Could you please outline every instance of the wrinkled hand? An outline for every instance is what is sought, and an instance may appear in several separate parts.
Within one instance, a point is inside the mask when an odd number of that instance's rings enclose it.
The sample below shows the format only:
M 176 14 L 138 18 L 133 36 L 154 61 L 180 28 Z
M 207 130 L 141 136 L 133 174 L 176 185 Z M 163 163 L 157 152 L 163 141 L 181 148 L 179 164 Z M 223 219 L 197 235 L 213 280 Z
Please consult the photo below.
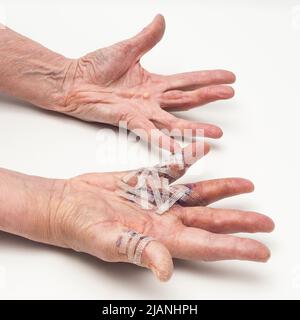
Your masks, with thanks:
M 150 141 L 150 137 L 155 137 L 153 142 L 167 149 L 173 150 L 178 146 L 174 140 L 160 130 L 165 128 L 169 132 L 175 129 L 181 131 L 185 129 L 191 129 L 196 136 L 196 129 L 202 129 L 206 137 L 219 138 L 222 134 L 221 129 L 213 125 L 189 121 L 177 118 L 167 111 L 174 110 L 185 110 L 217 100 L 231 98 L 234 94 L 233 88 L 225 85 L 235 82 L 235 75 L 229 71 L 219 70 L 192 72 L 167 76 L 150 73 L 141 66 L 140 60 L 143 55 L 158 43 L 164 34 L 165 22 L 162 16 L 158 15 L 148 27 L 134 37 L 106 48 L 100 49 L 74 61 L 76 67 L 69 67 L 73 74 L 67 78 L 73 79 L 65 99 L 63 111 L 69 115 L 88 121 L 104 123 L 118 126 L 120 121 L 125 121 L 128 129 L 133 131 L 143 139 Z
M 244 232 L 269 232 L 273 230 L 274 224 L 270 218 L 254 212 L 244 212 L 239 210 L 215 209 L 205 206 L 223 198 L 253 191 L 253 185 L 250 181 L 238 178 L 219 179 L 194 183 L 189 185 L 192 191 L 184 205 L 175 204 L 169 211 L 162 215 L 155 214 L 155 210 L 144 210 L 136 204 L 117 195 L 118 183 L 123 176 L 129 173 L 114 173 L 86 174 L 66 181 L 60 197 L 59 205 L 52 206 L 49 230 L 49 234 L 57 240 L 51 242 L 59 245 L 88 253 L 106 261 L 115 262 L 121 261 L 128 262 L 126 256 L 118 253 L 117 242 L 124 231 L 133 230 L 153 237 L 157 240 L 150 243 L 143 252 L 142 261 L 144 266 L 151 269 L 160 280 L 166 280 L 170 278 L 173 268 L 172 257 L 183 259 L 209 261 L 228 259 L 235 259 L 266 262 L 270 255 L 269 250 L 262 244 L 254 240 L 227 235 L 227 233 Z M 177 173 L 178 177 L 184 174 L 184 170 Z

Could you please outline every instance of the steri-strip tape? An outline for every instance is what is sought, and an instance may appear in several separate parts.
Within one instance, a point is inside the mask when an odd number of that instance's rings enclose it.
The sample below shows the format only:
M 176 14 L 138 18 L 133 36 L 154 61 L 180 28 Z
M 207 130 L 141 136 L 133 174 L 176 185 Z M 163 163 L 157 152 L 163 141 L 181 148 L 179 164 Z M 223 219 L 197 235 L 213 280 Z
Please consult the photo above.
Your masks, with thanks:
M 175 178 L 170 167 L 175 164 L 183 169 L 184 167 L 183 155 L 181 153 L 172 155 L 168 162 L 168 163 L 152 167 L 142 168 L 131 172 L 120 180 L 119 184 L 120 190 L 117 191 L 118 195 L 137 204 L 145 210 L 156 209 L 156 213 L 161 215 L 167 211 L 179 200 L 183 200 L 189 195 L 191 191 L 187 186 L 181 185 L 170 185 L 170 181 Z

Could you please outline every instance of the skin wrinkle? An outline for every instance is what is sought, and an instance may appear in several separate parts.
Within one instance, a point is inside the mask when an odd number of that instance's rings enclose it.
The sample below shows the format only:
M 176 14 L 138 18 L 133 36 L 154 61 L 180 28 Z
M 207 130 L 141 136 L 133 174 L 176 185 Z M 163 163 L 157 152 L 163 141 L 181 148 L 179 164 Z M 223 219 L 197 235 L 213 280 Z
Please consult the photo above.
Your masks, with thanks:
M 68 87 L 70 82 L 68 78 L 70 77 L 68 76 L 73 74 L 72 73 L 71 71 L 73 67 L 74 69 L 74 63 L 75 65 L 75 73 L 77 69 L 77 62 L 73 60 L 71 60 L 66 66 L 64 72 L 63 71 L 62 83 L 60 87 L 61 88 L 63 88 Z M 65 96 L 67 96 L 68 92 L 70 89 L 71 88 L 61 89 L 65 92 Z M 72 79 L 74 79 L 74 76 L 72 76 Z
M 92 60 L 88 58 L 84 58 L 84 57 L 80 59 L 78 63 L 81 67 L 80 70 L 85 70 L 81 73 L 83 74 L 87 72 L 88 74 L 88 78 L 90 78 L 92 82 L 97 82 L 97 78 L 95 78 L 96 72 L 95 62 Z M 80 76 L 75 74 L 74 78 L 76 79 L 80 78 L 78 77 Z M 96 76 L 99 77 L 99 75 Z
M 185 259 L 197 259 L 210 261 L 218 259 L 234 259 L 238 253 L 238 258 L 260 260 L 265 261 L 270 254 L 265 247 L 259 247 L 250 240 L 251 248 L 242 247 L 249 244 L 236 239 L 244 252 L 237 251 L 237 245 L 233 239 L 229 241 L 224 244 L 226 250 L 220 255 L 220 238 L 203 230 L 184 225 L 181 220 L 182 216 L 192 214 L 187 207 L 176 206 L 163 216 L 159 216 L 152 211 L 146 212 L 132 203 L 117 197 L 114 193 L 117 187 L 116 183 L 125 173 L 105 174 L 90 174 L 77 177 L 67 181 L 52 183 L 49 189 L 54 190 L 50 203 L 46 206 L 50 209 L 51 220 L 47 215 L 48 209 L 41 217 L 45 218 L 45 223 L 51 223 L 52 232 L 43 235 L 51 238 L 41 240 L 44 242 L 71 248 L 78 251 L 83 251 L 94 255 L 106 261 L 124 261 L 124 257 L 116 255 L 117 248 L 116 243 L 121 233 L 122 228 L 131 229 L 158 239 L 163 247 L 159 247 L 167 262 L 165 266 L 161 265 L 159 261 L 155 260 L 147 261 L 148 258 L 153 259 L 150 245 L 147 247 L 151 254 L 142 256 L 144 264 L 150 266 L 154 272 L 158 273 L 163 277 L 170 274 L 173 267 L 168 254 L 169 250 L 174 257 Z M 263 217 L 254 217 L 253 230 L 270 231 L 271 227 L 270 222 Z M 39 231 L 30 235 L 33 240 L 41 241 Z M 35 220 L 35 210 L 31 209 L 28 223 Z M 43 191 L 41 199 L 49 199 L 49 195 Z M 201 211 L 209 216 L 210 211 L 203 207 Z M 17 179 L 28 180 L 23 175 L 19 175 Z M 266 226 L 262 229 L 262 218 Z M 218 194 L 216 189 L 217 198 L 222 198 Z M 242 182 L 238 178 L 235 183 Z M 56 189 L 60 186 L 60 192 Z M 216 219 L 210 224 L 216 223 Z M 43 189 L 38 188 L 40 193 Z
M 69 77 L 74 80 L 74 84 L 70 86 L 76 91 L 84 85 L 87 86 L 85 90 L 80 93 L 87 98 L 84 102 L 76 92 L 75 96 L 72 90 L 67 93 L 71 99 L 65 98 L 72 106 L 65 106 L 65 113 L 69 113 L 72 116 L 80 118 L 87 121 L 109 123 L 116 125 L 115 119 L 123 117 L 124 107 L 128 110 L 126 113 L 133 113 L 128 118 L 137 118 L 132 126 L 132 130 L 138 127 L 143 128 L 143 124 L 148 123 L 147 127 L 150 130 L 156 127 L 163 129 L 161 125 L 151 119 L 164 119 L 164 112 L 161 108 L 159 98 L 165 90 L 172 90 L 173 82 L 184 81 L 189 78 L 189 85 L 193 87 L 193 81 L 199 81 L 198 78 L 198 73 L 194 73 L 192 78 L 189 73 L 183 75 L 165 76 L 152 74 L 141 67 L 139 60 L 141 53 L 136 48 L 140 47 L 135 44 L 139 41 L 149 41 L 149 43 L 143 42 L 140 48 L 143 52 L 147 51 L 157 42 L 161 39 L 164 29 L 162 25 L 162 21 L 156 20 L 154 23 L 157 29 L 153 30 L 153 36 L 149 33 L 152 29 L 154 25 L 137 36 L 107 48 L 101 49 L 86 55 L 77 61 L 77 68 L 71 68 L 77 72 Z M 219 83 L 229 83 L 233 80 L 232 74 L 226 71 L 199 72 L 199 74 L 207 78 L 206 83 L 211 86 L 216 80 Z M 123 97 L 120 97 L 120 101 L 115 105 L 105 98 L 101 98 L 101 91 L 103 87 L 112 88 L 112 96 L 121 91 Z M 92 104 L 102 104 L 105 100 L 111 107 L 112 112 L 110 117 L 107 113 L 103 114 L 101 108 L 91 108 Z M 214 128 L 209 125 L 203 129 L 209 137 L 218 137 L 221 135 Z M 192 126 L 195 128 L 201 125 L 187 121 L 181 124 L 187 127 Z M 92 97 L 93 87 L 96 85 L 99 91 L 94 93 L 97 97 L 96 99 Z M 172 121 L 168 121 L 173 122 L 172 126 L 177 127 L 176 118 Z M 149 139 L 149 134 L 141 136 L 144 139 Z M 197 98 L 195 94 L 195 98 L 192 100 L 195 105 Z M 142 112 L 138 113 L 136 112 L 142 108 Z M 172 138 L 165 136 L 165 139 L 172 139 Z M 220 76 L 214 76 L 215 73 Z M 210 101 L 211 97 L 207 97 Z
M 179 119 L 167 112 L 176 108 L 183 110 L 213 101 L 232 97 L 234 92 L 227 85 L 235 82 L 235 77 L 230 71 L 222 70 L 199 71 L 170 75 L 158 75 L 145 70 L 140 63 L 142 56 L 158 43 L 164 34 L 165 22 L 163 16 L 159 15 L 144 30 L 135 36 L 111 47 L 103 48 L 77 59 L 68 59 L 9 29 L 1 30 L 0 45 L 0 90 L 45 109 L 54 110 L 87 121 L 117 125 L 119 120 L 129 120 L 131 129 L 148 133 L 141 138 L 148 140 L 152 129 L 167 145 L 175 145 L 175 141 L 163 133 L 160 129 L 204 129 L 204 137 L 220 138 L 221 129 L 213 125 Z M 30 176 L 0 169 L 0 222 L 1 230 L 40 242 L 85 252 L 109 262 L 128 262 L 126 257 L 118 255 L 116 243 L 123 231 L 130 228 L 157 239 L 148 245 L 142 255 L 143 264 L 151 268 L 161 281 L 171 278 L 173 270 L 172 258 L 214 261 L 220 259 L 245 259 L 257 261 L 266 261 L 270 255 L 269 249 L 252 239 L 244 240 L 226 235 L 221 236 L 190 225 L 188 219 L 183 224 L 183 214 L 193 216 L 193 223 L 200 225 L 202 216 L 206 215 L 207 229 L 213 228 L 216 221 L 209 221 L 211 208 L 199 207 L 202 215 L 195 215 L 195 208 L 177 205 L 160 217 L 152 211 L 146 212 L 133 203 L 119 197 L 115 192 L 118 187 L 117 183 L 126 173 L 93 173 L 65 180 L 56 180 Z M 236 194 L 248 192 L 251 186 L 241 179 L 233 179 L 230 188 L 226 179 L 195 183 L 194 205 L 199 205 L 203 199 L 209 203 Z M 270 232 L 275 224 L 266 216 L 249 213 L 249 217 L 234 231 L 241 231 L 251 224 L 251 232 Z M 231 223 L 224 225 L 217 221 L 220 233 L 236 226 L 244 211 L 233 211 L 238 214 Z M 183 106 L 178 105 L 179 99 L 172 100 L 173 90 L 181 91 L 178 96 L 188 97 Z M 185 171 L 174 167 L 171 172 L 179 179 Z M 224 213 L 231 217 L 234 212 L 227 208 Z M 200 146 L 193 142 L 191 149 L 195 151 Z M 204 148 L 206 154 L 208 150 L 207 144 Z
M 56 188 L 55 187 L 55 180 L 53 180 L 53 181 L 50 188 L 49 197 L 47 203 L 47 210 L 48 224 L 46 224 L 46 237 L 50 238 L 54 236 L 51 233 L 51 225 L 52 227 L 51 218 L 52 214 L 50 213 L 53 211 L 52 207 L 54 205 L 52 205 L 54 197 L 54 193 Z M 54 212 L 58 211 L 57 210 L 54 209 Z
M 63 96 L 63 88 L 60 87 L 60 83 L 64 76 L 64 62 L 68 60 L 50 51 L 35 43 L 30 41 L 7 28 L 2 34 L 0 41 L 5 41 L 5 45 L 0 48 L 0 58 L 2 69 L 2 75 L 0 75 L 1 90 L 7 93 L 13 91 L 14 95 L 45 108 L 50 108 L 60 104 Z M 30 82 L 36 79 L 37 81 L 34 91 L 30 86 Z M 16 83 L 20 84 L 16 87 Z
M 67 190 L 69 187 L 67 181 L 61 180 L 54 180 L 51 194 L 49 202 L 49 207 L 50 209 L 48 215 L 49 231 L 49 235 L 50 239 L 54 239 L 54 242 L 60 243 L 64 247 L 71 247 L 65 240 L 64 234 L 59 230 L 64 230 L 64 223 L 63 218 L 60 217 L 60 211 L 64 204 L 63 202 L 65 197 L 68 192 Z M 66 207 L 62 210 L 67 212 Z M 64 217 L 64 214 L 61 216 Z M 67 208 L 68 210 L 71 208 Z

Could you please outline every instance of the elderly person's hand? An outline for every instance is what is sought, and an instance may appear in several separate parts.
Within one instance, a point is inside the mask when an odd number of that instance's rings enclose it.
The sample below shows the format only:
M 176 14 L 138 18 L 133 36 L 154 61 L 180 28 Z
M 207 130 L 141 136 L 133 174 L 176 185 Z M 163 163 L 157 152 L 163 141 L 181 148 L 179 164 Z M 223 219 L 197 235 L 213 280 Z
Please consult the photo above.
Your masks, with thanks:
M 86 174 L 67 180 L 52 180 L 36 177 L 32 177 L 1 170 L 0 179 L 5 182 L 0 185 L 0 230 L 20 235 L 33 240 L 88 253 L 108 262 L 129 262 L 128 254 L 120 253 L 120 246 L 124 236 L 129 230 L 154 238 L 141 253 L 141 265 L 151 269 L 160 280 L 167 280 L 171 276 L 173 268 L 172 258 L 207 261 L 234 259 L 264 262 L 268 260 L 270 253 L 266 246 L 255 240 L 228 235 L 228 233 L 243 232 L 271 232 L 274 227 L 272 220 L 262 214 L 237 210 L 208 208 L 207 205 L 223 198 L 252 191 L 254 186 L 250 181 L 239 178 L 229 178 L 198 182 L 188 185 L 190 191 L 184 202 L 180 201 L 163 214 L 157 214 L 154 208 L 146 210 L 118 194 L 121 179 L 129 173 L 102 173 Z M 184 157 L 184 170 L 177 170 L 176 165 L 171 168 L 177 179 L 181 176 L 191 163 Z M 190 148 L 197 148 L 195 144 Z M 205 152 L 209 151 L 205 146 Z
M 145 135 L 141 137 L 150 140 L 151 134 L 156 135 L 161 139 L 160 144 L 167 146 L 175 142 L 159 131 L 163 128 L 170 132 L 174 130 L 195 129 L 202 129 L 206 137 L 219 138 L 222 134 L 221 129 L 213 125 L 179 119 L 167 111 L 174 110 L 185 110 L 217 100 L 231 98 L 234 94 L 232 87 L 224 85 L 235 82 L 235 75 L 231 72 L 223 70 L 202 71 L 171 75 L 167 76 L 150 73 L 141 66 L 140 61 L 141 57 L 159 42 L 164 34 L 165 22 L 162 16 L 158 15 L 149 26 L 132 38 L 88 54 L 74 62 L 76 66 L 73 70 L 73 82 L 66 96 L 65 104 L 62 109 L 68 114 L 84 120 L 111 124 L 117 126 L 120 121 L 126 121 L 129 130 L 144 129 Z
M 165 28 L 164 18 L 159 14 L 148 27 L 132 38 L 88 54 L 79 59 L 68 59 L 47 49 L 7 28 L 0 30 L 0 90 L 46 109 L 57 111 L 87 121 L 110 124 L 116 126 L 122 121 L 131 130 L 144 139 L 155 143 L 166 149 L 173 151 L 179 145 L 165 133 L 160 130 L 165 129 L 171 136 L 175 129 L 177 134 L 185 129 L 191 129 L 194 135 L 200 134 L 197 129 L 203 130 L 205 136 L 212 138 L 219 138 L 222 134 L 221 129 L 213 125 L 189 121 L 178 118 L 168 112 L 172 110 L 185 110 L 217 100 L 231 98 L 234 94 L 232 87 L 225 85 L 235 82 L 235 75 L 231 72 L 223 70 L 202 71 L 164 76 L 148 72 L 140 65 L 140 60 L 143 55 L 159 42 L 163 35 Z

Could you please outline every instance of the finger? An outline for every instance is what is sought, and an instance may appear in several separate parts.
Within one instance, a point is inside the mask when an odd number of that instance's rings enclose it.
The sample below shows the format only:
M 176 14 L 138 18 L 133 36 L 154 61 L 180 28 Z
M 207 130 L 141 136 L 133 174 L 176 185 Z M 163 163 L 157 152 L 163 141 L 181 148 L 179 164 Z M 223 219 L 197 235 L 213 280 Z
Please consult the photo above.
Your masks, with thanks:
M 180 211 L 180 216 L 183 222 L 186 226 L 199 228 L 216 233 L 224 233 L 247 232 L 251 233 L 260 232 L 270 232 L 274 230 L 274 222 L 268 217 L 259 213 L 236 210 L 217 209 L 202 207 L 194 207 L 190 208 L 183 208 Z
M 137 115 L 133 115 L 130 119 L 127 119 L 127 123 L 128 129 L 132 131 L 132 132 L 143 140 L 149 143 L 150 146 L 157 146 L 172 153 L 177 152 L 182 149 L 178 143 L 174 139 L 169 136 L 165 134 L 157 128 L 155 126 L 152 122 L 145 118 L 141 117 Z
M 187 185 L 191 191 L 189 195 L 182 202 L 181 200 L 180 205 L 185 206 L 205 206 L 216 201 L 220 200 L 224 198 L 246 193 L 252 192 L 254 190 L 254 186 L 252 182 L 246 179 L 238 178 L 226 178 L 224 179 L 217 179 L 188 184 Z
M 180 149 L 183 155 L 183 172 L 181 167 L 179 168 L 175 165 L 171 164 L 172 169 L 175 170 L 177 176 L 179 177 L 184 174 L 185 171 L 194 163 L 209 152 L 210 148 L 209 144 L 205 142 L 195 142 L 185 147 Z M 97 186 L 99 183 L 99 181 L 103 180 L 103 175 L 105 175 L 105 179 L 108 183 L 106 184 L 106 188 L 110 189 L 111 191 L 115 191 L 115 186 L 118 181 L 134 171 L 119 171 L 121 172 L 101 173 L 94 173 L 82 175 L 79 177 L 88 181 L 93 181 Z M 127 183 L 133 187 L 137 182 L 136 176 L 131 178 Z
M 168 131 L 170 136 L 177 136 L 184 137 L 188 136 L 192 138 L 202 136 L 212 138 L 220 138 L 223 134 L 222 130 L 218 127 L 214 125 L 201 123 L 178 118 L 171 114 L 162 110 L 158 115 L 152 120 L 157 128 Z
M 139 247 L 141 240 L 140 236 L 145 236 L 137 233 L 138 237 L 127 238 L 127 234 L 128 228 L 124 227 L 111 225 L 105 227 L 105 232 L 101 232 L 96 226 L 90 233 L 89 239 L 93 239 L 89 243 L 89 253 L 94 255 L 103 260 L 111 262 L 124 262 L 133 263 L 131 255 L 134 256 L 137 251 L 141 250 L 141 261 L 139 265 L 147 268 L 151 270 L 159 280 L 166 281 L 170 278 L 173 272 L 173 264 L 172 257 L 167 249 L 163 244 L 156 240 L 148 242 L 146 242 L 146 246 Z
M 209 144 L 205 142 L 201 141 L 197 141 L 188 145 L 188 146 L 182 149 L 183 161 L 183 163 L 171 163 L 166 166 L 168 166 L 169 178 L 168 178 L 170 183 L 171 183 L 177 180 L 184 175 L 187 170 L 197 161 L 207 154 L 209 152 L 210 148 Z
M 183 229 L 181 233 L 177 235 L 176 245 L 171 246 L 171 254 L 175 257 L 182 259 L 186 259 L 207 261 L 228 260 L 245 260 L 261 262 L 266 262 L 270 256 L 270 251 L 265 245 L 255 240 L 228 235 L 216 234 L 194 228 L 188 227 Z
M 187 91 L 173 90 L 162 93 L 159 98 L 159 102 L 162 108 L 166 109 L 179 110 L 186 110 L 194 107 L 199 106 L 215 101 L 223 99 L 231 99 L 234 95 L 234 91 L 232 87 L 228 86 L 220 85 L 215 86 L 210 86 L 191 91 Z
M 208 144 L 204 142 L 195 142 L 182 149 L 181 150 L 183 157 L 183 164 L 175 163 L 166 164 L 167 168 L 168 182 L 171 183 L 183 176 L 190 166 L 202 157 L 208 153 L 210 148 Z M 118 178 L 125 179 L 127 184 L 133 187 L 137 184 L 138 180 L 138 175 L 134 174 L 134 170 L 130 172 L 121 172 L 114 175 Z M 165 176 L 159 173 L 160 178 L 165 178 Z
M 143 265 L 151 270 L 160 281 L 167 281 L 171 278 L 173 271 L 173 262 L 172 257 L 168 249 L 161 243 L 157 241 L 152 241 L 146 248 L 143 254 L 142 261 Z
M 170 90 L 181 89 L 190 90 L 201 87 L 222 84 L 229 84 L 234 83 L 236 79 L 235 75 L 231 72 L 226 70 L 207 70 L 203 71 L 200 71 L 184 73 L 176 74 L 174 75 L 162 76 L 164 80 L 165 84 L 165 90 Z
M 210 149 L 210 147 L 208 143 L 202 141 L 198 141 L 190 144 L 184 148 L 183 149 L 183 158 L 184 166 L 186 169 L 188 168 L 208 153 Z
M 153 21 L 139 33 L 135 36 L 130 39 L 124 41 L 123 44 L 129 47 L 136 56 L 138 60 L 147 52 L 151 49 L 162 39 L 165 29 L 165 20 L 163 16 L 159 14 L 155 17 Z

